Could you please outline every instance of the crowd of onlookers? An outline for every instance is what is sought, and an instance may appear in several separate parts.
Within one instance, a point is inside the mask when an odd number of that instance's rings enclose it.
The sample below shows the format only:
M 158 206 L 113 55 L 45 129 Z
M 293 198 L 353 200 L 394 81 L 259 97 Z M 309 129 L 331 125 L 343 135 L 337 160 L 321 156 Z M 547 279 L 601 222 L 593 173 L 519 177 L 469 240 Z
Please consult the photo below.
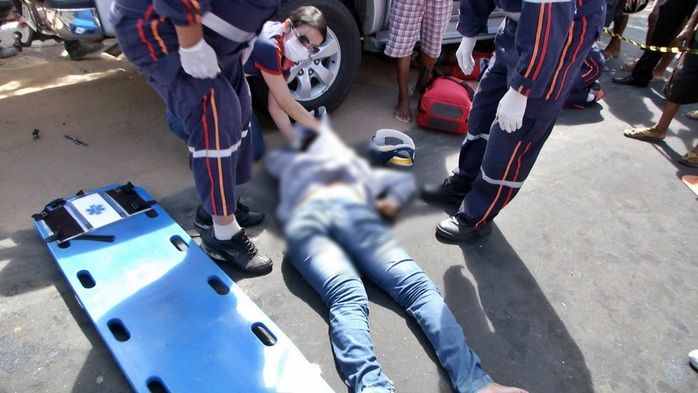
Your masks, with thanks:
M 655 0 L 654 7 L 648 18 L 647 44 L 662 47 L 678 47 L 684 49 L 698 49 L 698 41 L 696 41 L 696 25 L 698 21 L 698 9 L 696 0 Z M 662 141 L 666 137 L 669 126 L 680 106 L 698 102 L 698 54 L 684 53 L 680 57 L 664 88 L 666 102 L 660 119 L 652 126 L 629 129 L 624 132 L 625 137 L 652 142 Z M 621 69 L 630 73 L 626 76 L 613 78 L 614 83 L 646 88 L 651 80 L 662 80 L 666 69 L 675 57 L 675 53 L 645 50 L 640 58 L 633 63 L 622 65 Z M 603 51 L 605 58 L 618 57 L 620 50 L 620 40 L 614 36 Z M 610 11 L 614 17 L 614 32 L 621 35 L 629 18 L 626 14 Z M 698 145 L 681 157 L 680 162 L 689 166 L 698 167 Z M 689 119 L 698 120 L 698 110 L 687 113 Z M 618 9 L 625 4 L 620 3 Z

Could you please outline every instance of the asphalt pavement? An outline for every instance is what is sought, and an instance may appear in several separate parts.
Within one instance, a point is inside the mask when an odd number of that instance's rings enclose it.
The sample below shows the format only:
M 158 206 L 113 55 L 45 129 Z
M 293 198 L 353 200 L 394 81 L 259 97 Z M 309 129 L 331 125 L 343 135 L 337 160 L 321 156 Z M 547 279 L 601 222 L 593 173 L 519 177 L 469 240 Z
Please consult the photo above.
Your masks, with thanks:
M 488 373 L 501 383 L 523 387 L 532 393 L 591 392 L 698 392 L 698 373 L 688 366 L 687 352 L 698 348 L 698 197 L 681 182 L 682 175 L 698 175 L 698 170 L 683 166 L 675 160 L 698 142 L 698 123 L 683 116 L 696 105 L 682 106 L 664 143 L 644 143 L 622 137 L 624 128 L 651 124 L 661 115 L 663 82 L 653 82 L 645 89 L 610 84 L 617 67 L 640 52 L 625 45 L 623 57 L 613 60 L 600 80 L 607 95 L 603 102 L 585 110 L 564 110 L 522 191 L 495 220 L 493 235 L 458 246 L 440 243 L 434 236 L 434 227 L 448 212 L 418 200 L 405 210 L 393 230 L 414 258 L 438 286 Z M 103 55 L 79 62 L 71 62 L 59 46 L 28 49 L 17 57 L 0 61 L 0 392 L 129 392 L 127 383 L 32 226 L 30 216 L 52 199 L 106 184 L 130 181 L 146 188 L 184 229 L 192 229 L 197 202 L 184 146 L 167 129 L 162 102 L 126 60 Z M 244 202 L 271 215 L 264 225 L 251 231 L 258 246 L 272 256 L 276 265 L 270 275 L 252 278 L 226 265 L 222 267 L 262 309 L 284 330 L 310 361 L 319 365 L 326 380 L 338 392 L 348 391 L 334 363 L 328 335 L 327 309 L 291 265 L 283 262 L 284 245 L 278 223 L 271 217 L 277 202 L 276 183 L 258 166 L 252 181 L 241 188 Z M 456 164 L 461 137 L 431 132 L 397 122 L 391 117 L 397 92 L 392 64 L 380 55 L 364 54 L 361 72 L 348 100 L 332 116 L 335 131 L 362 153 L 376 128 L 395 128 L 407 131 L 417 144 L 416 163 L 412 170 L 420 183 L 442 180 Z M 370 324 L 379 360 L 400 393 L 451 392 L 450 384 L 418 326 L 382 291 L 367 283 L 371 309 Z M 269 119 L 261 118 L 269 147 L 280 146 L 281 139 Z M 638 39 L 644 39 L 644 19 L 632 17 L 627 32 Z M 89 145 L 77 145 L 63 136 L 73 135 Z M 38 140 L 31 137 L 34 129 L 40 130 Z

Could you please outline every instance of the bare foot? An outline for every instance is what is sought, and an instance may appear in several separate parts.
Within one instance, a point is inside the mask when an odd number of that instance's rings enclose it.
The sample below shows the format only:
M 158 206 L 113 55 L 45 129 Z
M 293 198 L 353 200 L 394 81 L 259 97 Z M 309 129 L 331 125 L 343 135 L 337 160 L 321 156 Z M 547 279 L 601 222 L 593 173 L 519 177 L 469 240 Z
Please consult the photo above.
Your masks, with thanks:
M 620 43 L 616 44 L 612 43 L 608 43 L 610 44 L 603 50 L 602 51 L 602 56 L 603 54 L 605 60 L 607 60 L 611 58 L 611 57 L 616 58 L 618 58 L 620 53 Z
M 495 383 L 490 383 L 477 393 L 529 393 L 525 390 L 520 388 L 503 386 L 499 384 Z
M 412 119 L 411 118 L 411 113 L 409 107 L 409 97 L 402 97 L 398 97 L 398 102 L 394 113 L 394 117 L 398 120 L 406 123 L 410 123 Z

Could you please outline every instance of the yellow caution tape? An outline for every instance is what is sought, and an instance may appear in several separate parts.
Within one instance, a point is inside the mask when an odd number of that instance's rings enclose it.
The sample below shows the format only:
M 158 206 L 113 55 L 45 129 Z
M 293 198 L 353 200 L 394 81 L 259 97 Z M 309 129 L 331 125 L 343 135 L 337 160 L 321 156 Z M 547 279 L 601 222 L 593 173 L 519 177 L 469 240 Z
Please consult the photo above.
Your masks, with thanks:
M 604 28 L 604 33 L 613 37 L 620 39 L 638 47 L 644 50 L 647 50 L 665 53 L 681 53 L 698 54 L 698 49 L 693 49 L 673 47 L 663 47 L 651 45 L 644 44 L 625 37 L 621 35 L 614 33 L 608 28 Z

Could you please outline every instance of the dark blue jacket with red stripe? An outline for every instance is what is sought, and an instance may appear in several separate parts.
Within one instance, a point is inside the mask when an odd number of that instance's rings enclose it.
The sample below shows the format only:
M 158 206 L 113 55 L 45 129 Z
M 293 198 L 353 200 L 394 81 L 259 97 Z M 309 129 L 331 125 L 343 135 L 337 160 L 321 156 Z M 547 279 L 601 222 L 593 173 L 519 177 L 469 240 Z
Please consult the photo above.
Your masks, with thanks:
M 575 58 L 568 53 L 575 50 L 569 46 L 581 46 L 576 42 L 572 44 L 570 35 L 574 20 L 582 20 L 586 24 L 586 17 L 594 14 L 594 21 L 604 14 L 605 0 L 460 0 L 460 16 L 458 31 L 466 37 L 475 37 L 484 30 L 490 13 L 497 7 L 511 16 L 509 24 L 518 19 L 518 25 L 511 31 L 516 31 L 515 45 L 518 56 L 513 74 L 509 77 L 509 86 L 530 98 L 547 100 L 566 99 L 563 93 L 568 84 L 564 77 L 558 80 L 561 76 L 559 70 L 565 68 L 567 64 Z M 587 27 L 599 31 L 602 25 Z M 589 36 L 583 30 L 581 36 Z M 583 58 L 587 53 L 578 53 Z
M 279 5 L 279 0 L 116 0 L 116 6 L 131 17 L 142 21 L 143 28 L 137 32 L 142 36 L 141 41 L 145 41 L 154 47 L 155 57 L 159 58 L 167 54 L 162 52 L 171 52 L 176 51 L 178 45 L 174 29 L 174 25 L 185 26 L 197 23 L 203 23 L 206 41 L 214 48 L 219 56 L 224 56 L 238 53 L 247 46 L 247 40 L 260 31 L 263 23 L 274 15 Z M 207 20 L 205 14 L 210 13 L 214 17 Z

